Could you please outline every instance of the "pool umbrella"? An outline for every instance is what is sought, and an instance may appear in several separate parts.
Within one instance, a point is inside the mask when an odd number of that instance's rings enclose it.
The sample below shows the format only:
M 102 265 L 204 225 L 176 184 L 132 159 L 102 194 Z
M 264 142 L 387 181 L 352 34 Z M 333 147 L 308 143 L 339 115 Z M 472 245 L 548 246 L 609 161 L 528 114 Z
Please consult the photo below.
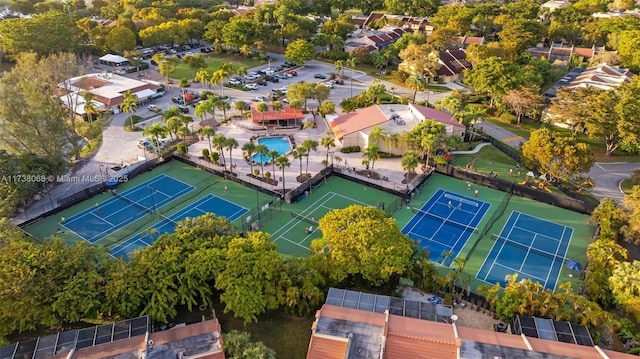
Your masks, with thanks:
M 572 270 L 581 271 L 582 269 L 582 267 L 580 263 L 576 261 L 572 260 L 568 260 L 566 264 L 567 267 Z

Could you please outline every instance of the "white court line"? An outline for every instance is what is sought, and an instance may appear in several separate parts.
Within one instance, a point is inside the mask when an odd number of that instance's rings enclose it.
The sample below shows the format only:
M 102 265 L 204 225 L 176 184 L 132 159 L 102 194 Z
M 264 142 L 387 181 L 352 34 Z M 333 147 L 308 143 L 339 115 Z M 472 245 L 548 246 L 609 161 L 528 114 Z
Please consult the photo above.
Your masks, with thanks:
M 506 241 L 505 239 L 500 247 L 498 252 L 493 260 L 493 263 L 490 265 L 489 270 L 485 276 L 485 279 L 493 269 L 494 265 L 498 264 L 496 262 L 504 248 L 505 243 L 506 245 Z M 513 230 L 513 224 L 512 226 L 509 230 L 509 235 L 508 233 L 507 238 L 511 233 Z M 496 240 L 492 249 L 488 252 L 490 253 L 498 242 L 496 238 Z M 509 221 L 507 220 L 503 228 L 503 231 Z M 517 218 L 514 223 L 514 224 L 517 223 Z M 520 213 L 516 212 L 519 217 Z M 485 262 L 488 257 L 488 255 L 485 259 Z M 511 218 L 511 215 L 508 217 Z M 499 233 L 503 233 L 502 231 Z

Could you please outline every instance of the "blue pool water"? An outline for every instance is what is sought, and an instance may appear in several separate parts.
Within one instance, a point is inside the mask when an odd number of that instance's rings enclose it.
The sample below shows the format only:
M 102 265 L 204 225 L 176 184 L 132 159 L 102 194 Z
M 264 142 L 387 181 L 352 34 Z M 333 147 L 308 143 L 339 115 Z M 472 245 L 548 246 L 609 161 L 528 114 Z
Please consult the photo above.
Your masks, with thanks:
M 288 137 L 267 137 L 265 138 L 259 138 L 257 141 L 258 145 L 262 144 L 266 145 L 269 151 L 276 150 L 281 155 L 287 154 L 292 151 L 291 144 Z M 270 161 L 270 157 L 264 156 L 261 160 L 261 156 L 259 154 L 255 154 L 252 158 L 253 161 L 257 163 L 266 163 Z

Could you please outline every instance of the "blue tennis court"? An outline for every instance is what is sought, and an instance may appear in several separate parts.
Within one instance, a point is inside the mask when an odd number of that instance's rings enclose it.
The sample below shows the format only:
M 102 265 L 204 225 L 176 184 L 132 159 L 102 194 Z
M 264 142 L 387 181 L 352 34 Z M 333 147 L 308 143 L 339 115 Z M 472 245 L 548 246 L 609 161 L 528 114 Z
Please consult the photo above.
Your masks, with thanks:
M 91 243 L 95 243 L 118 229 L 131 223 L 148 214 L 190 191 L 195 188 L 183 182 L 164 174 L 155 177 L 122 193 L 115 195 L 91 208 L 72 216 L 60 225 Z
M 473 233 L 490 207 L 489 203 L 440 189 L 419 209 L 414 209 L 414 215 L 408 223 L 403 227 L 402 232 L 418 242 L 420 247 L 430 252 L 431 260 L 440 263 L 444 261 L 443 252 L 451 251 L 450 259 L 455 258 Z
M 128 253 L 140 248 L 144 248 L 150 245 L 163 233 L 174 233 L 176 223 L 186 218 L 198 217 L 207 213 L 213 213 L 218 217 L 223 217 L 232 222 L 247 212 L 247 209 L 236 204 L 216 196 L 210 194 L 205 197 L 191 204 L 169 217 L 167 217 L 152 227 L 125 241 L 112 249 L 110 253 L 115 257 L 121 256 L 127 258 Z
M 546 288 L 555 290 L 557 280 L 569 246 L 574 229 L 522 213 L 513 211 L 499 235 L 495 237 L 495 242 L 478 273 L 477 278 L 490 284 L 499 283 L 503 288 L 506 283 L 506 276 L 517 272 L 519 279 L 527 278 L 540 283 Z

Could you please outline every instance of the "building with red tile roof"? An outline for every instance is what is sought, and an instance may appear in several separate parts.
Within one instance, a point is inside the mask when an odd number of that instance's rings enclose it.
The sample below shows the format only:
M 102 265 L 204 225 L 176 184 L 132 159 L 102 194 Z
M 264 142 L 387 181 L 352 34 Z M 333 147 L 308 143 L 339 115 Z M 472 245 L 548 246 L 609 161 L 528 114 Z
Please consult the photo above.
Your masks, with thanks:
M 349 295 L 348 301 L 346 294 L 342 303 L 327 304 L 336 300 L 328 297 L 327 302 L 317 313 L 312 329 L 307 359 L 333 358 L 346 359 L 382 358 L 389 359 L 470 359 L 489 358 L 510 359 L 514 358 L 529 359 L 626 359 L 637 358 L 633 355 L 602 349 L 597 346 L 579 345 L 492 331 L 457 326 L 455 322 L 457 317 L 453 315 L 445 322 L 427 320 L 390 313 L 389 306 L 379 306 L 375 298 L 374 308 L 360 308 L 361 302 L 356 303 L 352 301 L 358 292 L 347 291 Z M 374 295 L 359 293 L 370 297 L 364 302 L 369 302 Z
M 432 119 L 445 125 L 446 136 L 457 135 L 464 136 L 466 128 L 446 112 L 415 104 L 404 105 L 394 104 L 387 105 L 375 105 L 360 109 L 334 118 L 329 121 L 329 125 L 335 136 L 342 146 L 358 146 L 364 148 L 368 146 L 368 134 L 377 126 L 382 127 L 384 133 L 397 134 L 409 131 L 417 124 L 427 119 Z M 401 147 L 387 147 L 383 140 L 379 140 L 378 145 L 382 151 L 395 154 L 401 154 L 406 150 Z
M 274 111 L 271 105 L 267 103 L 268 109 L 263 113 L 257 110 L 258 103 L 255 102 L 250 104 L 251 110 L 251 118 L 254 123 L 273 124 L 278 124 L 281 120 L 283 125 L 295 125 L 297 121 L 306 118 L 301 109 L 294 109 L 283 103 L 283 109 L 279 111 Z

